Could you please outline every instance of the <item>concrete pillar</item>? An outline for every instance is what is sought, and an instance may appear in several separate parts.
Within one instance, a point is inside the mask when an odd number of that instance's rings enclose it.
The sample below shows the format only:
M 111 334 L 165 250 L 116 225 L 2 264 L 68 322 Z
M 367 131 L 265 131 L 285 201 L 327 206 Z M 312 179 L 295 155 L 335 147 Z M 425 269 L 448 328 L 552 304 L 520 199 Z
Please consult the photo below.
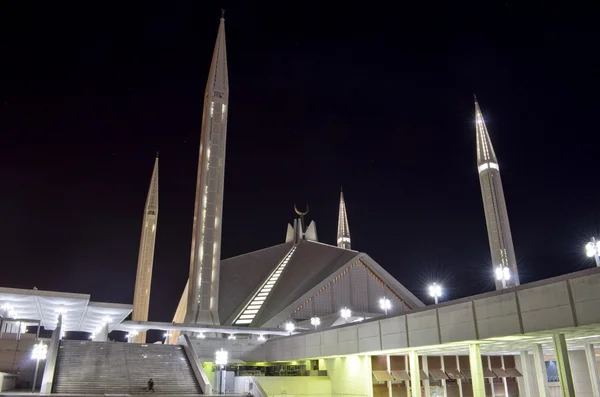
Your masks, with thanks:
M 495 391 L 494 384 L 493 382 L 494 378 L 489 378 L 488 380 L 490 384 L 491 392 L 491 396 L 494 397 L 495 397 Z M 487 368 L 487 369 L 491 370 L 491 357 L 487 355 L 487 359 L 485 365 Z M 507 395 L 506 397 L 508 397 Z
M 507 379 L 505 376 L 503 379 L 502 377 L 505 394 L 506 397 L 509 397 L 508 386 Z M 504 360 L 504 356 L 501 356 L 501 359 L 502 369 L 506 370 Z
M 418 352 L 412 349 L 409 353 L 409 362 L 411 382 L 411 397 L 421 397 L 420 372 L 418 357 Z
M 532 376 L 533 372 L 532 370 L 528 351 L 524 350 L 520 352 L 520 360 L 523 377 L 518 379 L 519 389 L 519 395 L 529 397 L 529 396 L 533 395 L 533 381 Z
M 425 378 L 427 379 L 422 379 L 422 382 L 424 390 L 425 397 L 431 397 L 431 390 L 430 386 L 429 377 Z M 429 375 L 428 367 L 427 356 L 421 356 L 422 362 L 422 368 L 424 372 L 428 375 Z
M 566 340 L 564 334 L 553 334 L 553 341 L 557 365 L 562 395 L 564 397 L 575 397 L 575 393 L 570 361 Z
M 462 383 L 462 379 L 458 379 L 457 382 L 459 390 L 459 397 L 463 397 Z M 459 356 L 456 356 L 456 362 L 457 368 L 460 372 L 460 363 Z
M 585 348 L 588 370 L 589 371 L 593 397 L 600 397 L 600 377 L 598 372 L 598 368 L 595 354 L 595 350 L 593 344 L 586 344 Z
M 447 397 L 446 381 L 444 378 L 441 382 L 443 391 L 443 397 Z M 441 363 L 441 367 L 442 371 L 446 371 L 445 370 L 444 356 L 440 356 Z
M 577 397 L 593 397 L 592 378 L 588 366 L 586 354 L 585 350 L 571 350 L 569 353 L 571 368 L 571 373 L 573 380 L 574 389 Z
M 391 381 L 387 381 L 386 383 L 388 390 L 388 397 L 392 397 L 393 390 L 392 389 L 392 383 Z M 390 373 L 391 373 L 391 367 L 390 356 L 388 355 L 386 355 L 387 372 Z
M 410 381 L 406 380 L 405 382 L 406 392 L 406 397 L 411 397 L 411 394 L 410 389 L 411 391 L 410 385 Z M 404 356 L 405 360 L 405 368 L 409 370 L 408 372 L 410 373 L 410 369 L 409 358 L 408 356 Z
M 479 344 L 469 344 L 469 361 L 472 380 L 473 397 L 486 397 L 482 363 L 481 359 L 480 348 Z
M 96 334 L 93 340 L 93 341 L 106 342 L 108 341 L 109 325 L 108 323 L 107 323 L 103 325 L 101 330 Z
M 533 347 L 535 374 L 536 379 L 538 388 L 538 393 L 539 397 L 549 397 L 548 379 L 544 356 L 543 349 L 541 344 L 534 344 Z
M 59 348 L 62 330 L 62 314 L 59 314 L 56 327 L 52 334 L 49 346 L 44 369 L 40 391 L 40 394 L 49 394 L 51 393 L 56 364 Z

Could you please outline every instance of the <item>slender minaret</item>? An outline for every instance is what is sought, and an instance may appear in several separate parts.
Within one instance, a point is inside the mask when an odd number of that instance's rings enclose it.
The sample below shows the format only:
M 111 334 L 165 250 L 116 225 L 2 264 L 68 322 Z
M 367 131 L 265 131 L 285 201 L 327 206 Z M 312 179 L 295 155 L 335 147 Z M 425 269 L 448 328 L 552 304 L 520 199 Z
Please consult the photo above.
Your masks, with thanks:
M 341 190 L 340 195 L 339 214 L 338 221 L 337 244 L 339 248 L 347 249 L 351 249 L 351 243 L 346 208 L 343 193 Z
M 477 161 L 490 247 L 494 274 L 497 289 L 501 289 L 519 285 L 519 278 L 512 238 L 498 163 L 477 99 L 475 98 L 476 131 L 477 138 Z
M 189 283 L 186 317 L 186 323 L 210 324 L 219 324 L 218 308 L 222 213 L 227 122 L 227 111 L 229 90 L 225 38 L 225 22 L 223 14 L 221 18 L 205 93 L 199 153 L 191 255 Z
M 147 321 L 148 317 L 153 263 L 158 213 L 158 154 L 157 154 L 151 179 L 148 193 L 145 205 L 139 251 L 133 306 L 132 320 L 137 321 Z M 136 343 L 145 343 L 146 339 L 146 332 L 141 332 L 136 337 Z

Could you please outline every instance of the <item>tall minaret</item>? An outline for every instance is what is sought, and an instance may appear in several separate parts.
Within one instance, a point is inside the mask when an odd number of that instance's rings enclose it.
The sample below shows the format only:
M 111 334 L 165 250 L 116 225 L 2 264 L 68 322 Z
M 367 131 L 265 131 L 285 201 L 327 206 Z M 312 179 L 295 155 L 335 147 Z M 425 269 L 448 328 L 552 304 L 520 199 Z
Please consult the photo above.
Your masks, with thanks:
M 148 193 L 145 205 L 139 251 L 133 306 L 132 320 L 137 321 L 148 321 L 148 316 L 152 273 L 158 213 L 158 154 L 157 154 L 151 179 Z M 146 333 L 142 332 L 137 335 L 136 340 L 137 343 L 145 343 L 146 339 Z
M 219 324 L 218 311 L 219 281 L 221 238 L 224 171 L 226 147 L 227 115 L 228 97 L 229 91 L 225 37 L 224 14 L 221 18 L 205 93 L 199 153 L 191 255 L 189 283 L 186 317 L 186 323 L 210 324 Z
M 482 194 L 493 268 L 497 289 L 501 289 L 519 285 L 519 278 L 512 238 L 498 163 L 477 99 L 475 97 L 475 106 L 477 145 L 477 163 Z
M 345 203 L 343 195 L 343 191 L 341 191 L 340 194 L 339 215 L 338 220 L 337 245 L 340 248 L 347 249 L 351 249 L 351 243 L 346 208 Z

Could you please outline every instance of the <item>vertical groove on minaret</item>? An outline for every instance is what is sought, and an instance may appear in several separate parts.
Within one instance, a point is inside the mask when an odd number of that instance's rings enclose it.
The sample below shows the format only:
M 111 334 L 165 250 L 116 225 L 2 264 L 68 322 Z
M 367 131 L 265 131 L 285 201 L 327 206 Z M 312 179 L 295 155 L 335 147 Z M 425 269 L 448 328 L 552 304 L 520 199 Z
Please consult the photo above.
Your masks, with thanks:
M 147 321 L 148 318 L 151 283 L 157 226 L 158 210 L 158 155 L 155 162 L 148 193 L 145 205 L 140 243 L 134 296 L 132 320 L 137 321 Z M 146 339 L 146 332 L 141 332 L 136 337 L 136 343 L 145 343 Z
M 204 103 L 200 142 L 193 229 L 190 263 L 190 273 L 186 317 L 186 323 L 219 324 L 218 308 L 222 213 L 225 156 L 229 89 L 226 52 L 224 18 L 221 18 L 204 97 Z
M 477 161 L 489 241 L 493 268 L 492 275 L 496 280 L 496 288 L 501 289 L 519 285 L 519 278 L 511 232 L 498 163 L 477 99 L 475 99 L 475 113 L 477 148 Z
M 347 215 L 345 202 L 344 200 L 343 191 L 340 191 L 340 197 L 339 212 L 338 221 L 337 244 L 338 248 L 351 249 L 351 244 L 349 228 Z

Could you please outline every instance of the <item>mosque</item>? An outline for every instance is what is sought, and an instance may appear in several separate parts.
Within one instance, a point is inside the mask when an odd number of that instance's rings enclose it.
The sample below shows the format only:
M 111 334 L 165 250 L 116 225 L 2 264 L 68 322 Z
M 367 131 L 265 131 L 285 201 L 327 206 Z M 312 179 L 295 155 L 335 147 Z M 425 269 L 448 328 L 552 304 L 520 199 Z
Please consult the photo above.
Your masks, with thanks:
M 600 343 L 600 319 L 589 302 L 600 303 L 600 272 L 595 269 L 520 287 L 517 266 L 497 158 L 478 102 L 475 98 L 475 122 L 477 163 L 497 292 L 427 307 L 368 254 L 353 249 L 344 194 L 340 192 L 336 246 L 319 242 L 315 220 L 305 225 L 306 212 L 293 207 L 297 215 L 279 244 L 231 258 L 220 259 L 229 91 L 224 16 L 220 21 L 205 93 L 196 184 L 189 276 L 171 323 L 149 321 L 148 316 L 159 207 L 159 158 L 155 160 L 142 223 L 133 305 L 92 302 L 89 295 L 0 288 L 0 372 L 0 385 L 19 381 L 18 371 L 43 393 L 71 394 L 138 394 L 144 391 L 144 377 L 150 374 L 165 394 L 247 393 L 264 397 L 284 395 L 454 397 L 551 396 L 544 364 L 554 362 L 563 396 L 575 396 L 575 382 L 579 395 L 599 397 L 600 385 L 593 343 Z M 165 330 L 165 344 L 146 344 L 146 331 L 153 329 Z M 40 353 L 34 370 L 26 355 L 47 345 L 39 378 Z M 26 331 L 25 325 L 54 331 L 46 342 Z M 64 331 L 88 331 L 91 341 L 74 341 L 64 337 Z M 113 330 L 128 331 L 128 343 L 108 342 L 108 334 Z M 17 362 L 22 370 L 14 371 Z

